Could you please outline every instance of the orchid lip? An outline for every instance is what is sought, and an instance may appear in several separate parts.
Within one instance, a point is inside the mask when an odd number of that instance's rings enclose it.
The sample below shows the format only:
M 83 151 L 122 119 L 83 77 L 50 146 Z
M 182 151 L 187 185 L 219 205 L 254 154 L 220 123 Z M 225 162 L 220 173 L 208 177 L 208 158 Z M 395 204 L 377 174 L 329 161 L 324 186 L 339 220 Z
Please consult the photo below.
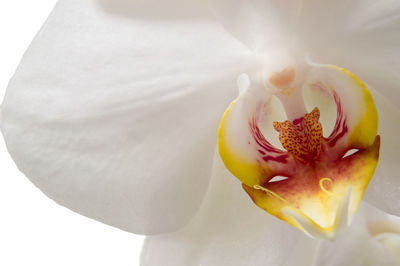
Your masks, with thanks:
M 357 210 L 363 195 L 378 162 L 380 139 L 377 135 L 377 112 L 371 95 L 365 85 L 352 73 L 344 69 L 330 65 L 307 64 L 303 63 L 290 65 L 280 71 L 275 71 L 266 76 L 268 81 L 258 85 L 257 80 L 249 78 L 245 89 L 226 111 L 221 122 L 219 132 L 219 152 L 226 166 L 243 184 L 244 189 L 258 207 L 296 227 L 312 237 L 333 239 L 346 227 Z M 286 177 L 277 181 L 269 182 L 276 176 Z M 281 146 L 276 145 L 275 137 L 279 139 Z
M 349 206 L 351 194 L 351 186 L 347 190 L 346 195 L 343 199 L 341 204 L 338 206 L 334 222 L 330 227 L 323 228 L 313 222 L 309 217 L 302 213 L 298 211 L 288 208 L 284 208 L 283 211 L 284 214 L 294 219 L 299 225 L 303 232 L 313 238 L 323 238 L 333 240 L 341 234 L 344 230 L 350 224 L 351 220 L 349 216 Z

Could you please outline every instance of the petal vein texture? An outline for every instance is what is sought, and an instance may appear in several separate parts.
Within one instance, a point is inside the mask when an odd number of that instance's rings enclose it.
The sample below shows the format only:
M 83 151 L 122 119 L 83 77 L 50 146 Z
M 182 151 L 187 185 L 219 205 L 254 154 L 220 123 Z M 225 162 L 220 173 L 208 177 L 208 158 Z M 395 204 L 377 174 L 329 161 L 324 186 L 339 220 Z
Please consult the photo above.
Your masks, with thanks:
M 208 185 L 217 138 L 218 121 L 226 105 L 237 93 L 233 90 L 237 75 L 254 67 L 257 61 L 244 46 L 231 37 L 219 24 L 202 4 L 182 1 L 170 1 L 164 4 L 153 1 L 60 0 L 56 7 L 26 53 L 7 90 L 2 107 L 1 127 L 8 149 L 20 170 L 42 191 L 57 202 L 79 213 L 130 232 L 152 234 L 175 230 L 186 223 L 197 210 Z

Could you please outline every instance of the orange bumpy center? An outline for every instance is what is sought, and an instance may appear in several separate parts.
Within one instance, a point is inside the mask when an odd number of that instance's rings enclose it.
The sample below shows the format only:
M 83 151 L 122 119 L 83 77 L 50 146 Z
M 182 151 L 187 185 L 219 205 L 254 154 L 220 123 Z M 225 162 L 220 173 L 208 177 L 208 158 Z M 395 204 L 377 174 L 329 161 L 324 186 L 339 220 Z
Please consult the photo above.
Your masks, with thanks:
M 321 154 L 323 135 L 322 125 L 319 121 L 320 116 L 320 112 L 318 108 L 314 108 L 312 112 L 307 114 L 303 117 L 295 120 L 292 122 L 288 120 L 283 122 L 273 122 L 274 129 L 280 133 L 279 138 L 284 148 L 298 160 L 304 162 L 317 159 Z

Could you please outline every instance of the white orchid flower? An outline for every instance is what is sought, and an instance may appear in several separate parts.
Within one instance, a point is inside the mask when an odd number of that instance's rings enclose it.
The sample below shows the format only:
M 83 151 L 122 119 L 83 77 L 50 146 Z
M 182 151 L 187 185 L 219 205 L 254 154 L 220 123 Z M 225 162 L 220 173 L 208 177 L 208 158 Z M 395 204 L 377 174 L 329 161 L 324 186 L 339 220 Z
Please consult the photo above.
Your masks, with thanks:
M 146 240 L 142 255 L 143 265 L 351 265 L 399 265 L 397 229 L 382 237 L 376 225 L 377 217 L 387 219 L 386 214 L 400 215 L 398 165 L 397 152 L 400 148 L 398 140 L 400 65 L 400 1 L 382 1 L 218 0 L 212 1 L 60 0 L 26 53 L 7 90 L 1 109 L 1 128 L 9 151 L 20 170 L 50 198 L 78 213 L 133 233 L 151 235 Z M 382 211 L 364 203 L 360 214 L 356 214 L 367 187 L 364 199 Z

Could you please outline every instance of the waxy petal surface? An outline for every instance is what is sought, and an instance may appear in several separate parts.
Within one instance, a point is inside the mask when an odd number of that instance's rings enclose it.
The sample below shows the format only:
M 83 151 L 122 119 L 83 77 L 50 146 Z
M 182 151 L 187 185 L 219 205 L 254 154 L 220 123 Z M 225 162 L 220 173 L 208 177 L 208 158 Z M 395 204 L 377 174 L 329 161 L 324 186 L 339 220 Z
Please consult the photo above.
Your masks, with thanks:
M 293 251 L 296 245 L 308 239 L 304 234 L 272 216 L 266 215 L 262 210 L 253 207 L 253 203 L 242 190 L 238 181 L 225 168 L 220 158 L 216 156 L 209 188 L 204 201 L 198 212 L 187 226 L 178 231 L 173 233 L 147 237 L 143 249 L 141 259 L 141 266 L 196 266 L 200 265 L 207 266 L 217 266 L 223 265 L 238 266 L 249 265 L 253 266 L 276 265 L 283 265 L 288 259 L 288 251 Z
M 371 0 L 352 0 L 324 1 L 312 0 L 303 2 L 303 7 L 298 23 L 297 33 L 299 37 L 299 46 L 304 50 L 310 53 L 311 58 L 315 61 L 334 64 L 351 70 L 366 83 L 381 93 L 398 108 L 400 107 L 400 92 L 399 88 L 400 80 L 400 39 L 399 31 L 400 23 L 400 2 L 396 0 L 375 1 Z
M 243 45 L 236 41 L 223 29 L 204 5 L 196 1 L 161 1 L 61 0 L 56 7 L 26 53 L 8 88 L 1 110 L 1 128 L 9 151 L 18 167 L 35 185 L 56 202 L 86 216 L 131 232 L 152 234 L 175 230 L 185 224 L 197 210 L 208 186 L 217 138 L 218 122 L 227 104 L 237 93 L 232 89 L 237 75 L 254 65 L 255 61 Z
M 293 41 L 293 34 L 296 29 L 298 23 L 298 19 L 302 8 L 302 0 L 282 0 L 278 1 L 270 0 L 210 0 L 213 4 L 213 8 L 217 18 L 222 24 L 232 35 L 245 44 L 253 51 L 260 54 L 268 52 L 273 48 L 281 47 Z
M 377 106 L 379 114 L 379 135 L 381 135 L 381 139 L 380 160 L 372 180 L 366 192 L 365 199 L 366 200 L 375 206 L 391 214 L 400 216 L 400 205 L 397 203 L 400 202 L 400 184 L 399 171 L 398 169 L 400 161 L 398 154 L 400 150 L 399 133 L 400 109 L 395 106 L 390 100 L 385 98 L 382 94 L 377 91 L 372 89 L 371 91 Z
M 385 0 L 381 1 L 369 0 L 345 0 L 329 1 L 309 0 L 305 1 L 297 0 L 290 1 L 256 0 L 247 1 L 243 0 L 213 0 L 216 15 L 222 22 L 225 28 L 236 38 L 247 45 L 252 50 L 261 54 L 268 54 L 272 48 L 281 47 L 294 47 L 307 52 L 314 61 L 333 64 L 344 67 L 353 71 L 364 81 L 377 89 L 395 105 L 400 108 L 400 92 L 398 84 L 400 83 L 400 59 L 399 55 L 400 39 L 399 31 L 400 19 L 400 2 L 396 0 Z

